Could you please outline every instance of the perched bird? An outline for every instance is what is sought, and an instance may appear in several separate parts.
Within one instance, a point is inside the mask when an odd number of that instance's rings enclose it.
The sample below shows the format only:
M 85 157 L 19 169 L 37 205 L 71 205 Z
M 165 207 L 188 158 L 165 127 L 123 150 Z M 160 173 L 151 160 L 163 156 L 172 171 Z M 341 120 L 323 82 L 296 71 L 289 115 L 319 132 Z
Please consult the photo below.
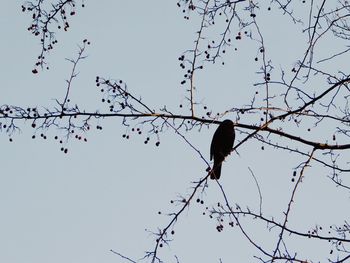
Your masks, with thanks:
M 224 120 L 219 126 L 215 132 L 211 143 L 210 152 L 210 161 L 214 158 L 214 162 L 213 167 L 210 173 L 210 179 L 220 179 L 222 163 L 227 155 L 231 153 L 233 146 L 235 137 L 234 126 L 233 122 L 230 120 Z

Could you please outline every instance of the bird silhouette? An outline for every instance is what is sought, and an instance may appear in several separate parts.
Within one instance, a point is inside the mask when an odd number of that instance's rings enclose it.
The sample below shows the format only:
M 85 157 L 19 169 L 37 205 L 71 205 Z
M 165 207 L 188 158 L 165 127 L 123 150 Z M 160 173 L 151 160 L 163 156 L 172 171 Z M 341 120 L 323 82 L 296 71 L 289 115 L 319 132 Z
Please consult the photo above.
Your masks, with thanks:
M 210 172 L 210 179 L 220 179 L 222 163 L 227 155 L 231 153 L 235 138 L 234 125 L 231 120 L 224 120 L 219 126 L 215 132 L 211 143 L 210 152 L 210 161 L 214 158 L 214 162 L 212 170 Z

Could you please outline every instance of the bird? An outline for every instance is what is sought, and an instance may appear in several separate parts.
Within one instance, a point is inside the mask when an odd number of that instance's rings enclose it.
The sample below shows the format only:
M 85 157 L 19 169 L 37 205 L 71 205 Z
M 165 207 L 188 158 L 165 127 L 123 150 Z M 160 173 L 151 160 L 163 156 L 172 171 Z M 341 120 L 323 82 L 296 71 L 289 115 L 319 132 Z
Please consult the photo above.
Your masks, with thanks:
M 234 124 L 231 120 L 225 119 L 219 126 L 215 132 L 212 139 L 210 150 L 210 160 L 214 159 L 213 169 L 210 172 L 210 178 L 218 180 L 220 178 L 221 172 L 222 163 L 227 156 L 231 153 L 233 146 L 235 138 Z

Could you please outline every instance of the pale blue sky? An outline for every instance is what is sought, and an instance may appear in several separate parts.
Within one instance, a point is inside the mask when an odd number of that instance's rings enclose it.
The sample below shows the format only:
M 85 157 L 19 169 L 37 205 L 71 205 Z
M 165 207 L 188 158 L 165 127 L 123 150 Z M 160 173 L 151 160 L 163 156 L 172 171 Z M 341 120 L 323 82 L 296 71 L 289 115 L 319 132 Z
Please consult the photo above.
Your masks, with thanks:
M 191 148 L 171 130 L 161 134 L 160 147 L 156 147 L 154 138 L 147 146 L 143 142 L 147 135 L 133 135 L 129 141 L 121 138 L 125 130 L 120 119 L 112 118 L 98 121 L 103 127 L 102 131 L 93 130 L 87 133 L 87 144 L 72 140 L 68 143 L 69 153 L 64 155 L 53 138 L 59 131 L 53 129 L 47 132 L 49 139 L 31 139 L 33 131 L 29 123 L 22 125 L 22 132 L 15 135 L 12 144 L 4 133 L 0 138 L 2 149 L 0 183 L 0 262 L 13 263 L 61 263 L 126 262 L 108 250 L 113 249 L 135 260 L 144 256 L 144 251 L 153 249 L 154 239 L 145 229 L 154 231 L 167 225 L 169 218 L 157 212 L 173 212 L 180 208 L 170 204 L 170 200 L 191 192 L 191 182 L 205 176 L 205 164 Z M 88 58 L 78 65 L 79 77 L 73 81 L 71 101 L 88 110 L 108 111 L 108 107 L 100 103 L 102 97 L 94 84 L 96 75 L 107 78 L 123 79 L 135 95 L 141 95 L 145 103 L 157 110 L 166 104 L 174 113 L 189 113 L 177 106 L 185 101 L 185 88 L 180 85 L 183 75 L 177 59 L 185 50 L 192 48 L 198 24 L 197 18 L 186 22 L 174 1 L 85 1 L 86 8 L 78 8 L 76 17 L 71 18 L 71 29 L 66 33 L 58 32 L 58 45 L 49 56 L 50 69 L 34 76 L 31 71 L 39 50 L 39 40 L 33 37 L 26 29 L 30 22 L 29 14 L 21 14 L 20 1 L 7 1 L 0 10 L 1 90 L 0 104 L 52 107 L 56 98 L 62 99 L 65 93 L 65 82 L 71 71 L 71 65 L 64 58 L 76 58 L 79 43 L 86 38 L 92 43 L 87 50 Z M 282 221 L 292 187 L 292 171 L 304 158 L 272 149 L 260 150 L 261 144 L 252 141 L 239 149 L 239 156 L 235 153 L 225 162 L 221 181 L 231 201 L 258 211 L 259 197 L 254 180 L 247 167 L 254 171 L 264 196 L 263 213 Z M 176 223 L 174 240 L 169 247 L 161 248 L 160 256 L 174 263 L 176 254 L 181 262 L 220 262 L 252 262 L 256 252 L 236 228 L 231 229 L 226 225 L 222 233 L 217 233 L 215 220 L 202 215 L 206 206 L 210 207 L 223 200 L 219 188 L 213 182 L 203 197 L 205 205 L 192 204 Z M 257 88 L 252 86 L 260 78 L 254 73 L 260 68 L 254 61 L 257 46 L 253 41 L 245 40 L 235 44 L 239 51 L 228 50 L 224 68 L 219 64 L 208 66 L 196 76 L 197 98 L 215 112 L 221 112 L 231 107 L 241 107 L 249 103 Z M 290 226 L 305 232 L 316 224 L 342 223 L 344 218 L 350 218 L 349 209 L 340 209 L 333 203 L 348 205 L 348 193 L 337 190 L 326 176 L 325 170 L 314 164 L 297 193 Z M 297 41 L 287 25 L 283 30 L 274 22 L 280 15 L 261 21 L 270 55 L 276 67 L 289 68 L 301 57 L 306 40 L 301 37 Z M 308 240 L 296 238 L 290 245 L 306 257 L 322 260 L 330 249 L 326 242 L 308 243 Z M 216 126 L 211 124 L 210 129 L 195 130 L 184 134 L 208 160 L 210 140 Z M 247 224 L 247 230 L 273 249 L 277 234 L 266 231 L 264 223 Z M 241 122 L 254 124 L 248 117 L 243 116 Z M 301 31 L 304 26 L 295 26 L 295 34 Z M 326 130 L 320 137 L 330 138 Z M 237 142 L 245 137 L 237 133 Z M 205 113 L 199 105 L 197 113 Z M 302 125 L 304 132 L 309 124 Z M 318 134 L 306 135 L 315 138 Z

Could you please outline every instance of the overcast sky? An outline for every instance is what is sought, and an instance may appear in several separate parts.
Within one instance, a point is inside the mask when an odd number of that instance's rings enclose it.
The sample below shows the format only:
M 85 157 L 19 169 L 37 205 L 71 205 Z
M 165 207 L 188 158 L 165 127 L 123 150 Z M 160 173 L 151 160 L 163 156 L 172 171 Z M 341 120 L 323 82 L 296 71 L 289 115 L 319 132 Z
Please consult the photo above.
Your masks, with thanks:
M 104 127 L 102 131 L 94 129 L 86 134 L 87 143 L 72 140 L 67 144 L 68 154 L 61 153 L 59 144 L 53 138 L 61 132 L 52 128 L 47 133 L 48 139 L 31 139 L 34 131 L 28 123 L 21 125 L 22 130 L 13 136 L 13 143 L 4 132 L 1 137 L 0 209 L 0 262 L 13 263 L 59 263 L 126 262 L 109 250 L 115 250 L 135 260 L 143 257 L 145 251 L 154 249 L 154 237 L 148 231 L 156 231 L 168 224 L 169 219 L 165 214 L 180 209 L 169 202 L 191 192 L 192 183 L 205 175 L 206 166 L 195 151 L 170 129 L 160 135 L 160 147 L 155 146 L 155 137 L 145 146 L 146 131 L 141 136 L 132 132 L 129 141 L 121 137 L 127 130 L 117 117 L 94 122 Z M 154 109 L 166 106 L 175 113 L 190 114 L 185 108 L 179 108 L 179 104 L 186 104 L 184 87 L 180 85 L 184 75 L 177 58 L 185 51 L 192 48 L 199 19 L 186 20 L 174 1 L 103 1 L 85 1 L 85 8 L 77 8 L 77 15 L 71 18 L 69 32 L 57 34 L 58 43 L 47 59 L 51 68 L 34 76 L 31 71 L 40 50 L 39 39 L 32 36 L 26 29 L 30 23 L 30 15 L 21 13 L 20 1 L 5 1 L 0 11 L 1 93 L 0 104 L 48 108 L 56 106 L 55 100 L 64 98 L 66 85 L 65 80 L 70 76 L 72 65 L 64 58 L 75 58 L 82 40 L 86 38 L 92 42 L 86 51 L 87 58 L 78 65 L 79 74 L 72 85 L 71 100 L 85 110 L 107 112 L 109 108 L 101 103 L 101 95 L 94 82 L 96 76 L 124 80 L 131 91 Z M 282 221 L 293 186 L 291 181 L 293 169 L 306 159 L 271 149 L 260 150 L 261 144 L 248 143 L 224 163 L 221 181 L 231 202 L 259 211 L 259 196 L 255 181 L 249 170 L 251 167 L 259 183 L 263 196 L 263 213 Z M 206 208 L 223 201 L 218 187 L 211 182 L 206 193 L 198 197 L 204 200 L 204 205 L 193 203 L 180 218 L 175 227 L 174 241 L 161 249 L 160 256 L 174 263 L 176 254 L 181 262 L 245 262 L 253 262 L 256 252 L 236 227 L 230 229 L 225 221 L 225 231 L 217 233 L 215 219 L 209 219 Z M 204 103 L 196 109 L 200 117 L 204 113 L 203 104 L 217 113 L 232 107 L 241 107 L 248 104 L 256 90 L 253 84 L 260 77 L 255 74 L 259 67 L 255 62 L 256 50 L 252 41 L 236 43 L 237 50 L 228 50 L 224 66 L 218 63 L 198 73 L 196 82 L 198 101 Z M 341 223 L 350 216 L 348 209 L 339 209 L 334 203 L 348 205 L 349 195 L 332 186 L 325 170 L 314 164 L 312 172 L 307 175 L 296 197 L 293 213 L 289 223 L 304 232 L 318 224 Z M 277 42 L 272 38 L 290 29 L 276 26 L 272 29 L 264 31 L 271 56 L 277 66 L 292 68 L 306 44 L 302 36 L 297 42 L 291 33 L 283 36 Z M 303 246 L 297 250 L 305 257 L 321 260 L 329 253 L 329 245 L 325 242 L 308 243 L 305 239 L 296 238 L 291 247 Z M 209 129 L 195 130 L 183 134 L 208 160 L 211 137 L 217 126 L 211 125 Z M 278 232 L 271 234 L 261 222 L 247 225 L 247 230 L 273 249 Z M 274 26 L 276 19 L 282 17 L 277 15 L 262 22 L 266 29 Z M 295 26 L 295 32 L 301 32 L 302 26 Z M 243 139 L 244 135 L 237 134 L 237 141 Z M 293 48 L 287 45 L 293 40 Z

